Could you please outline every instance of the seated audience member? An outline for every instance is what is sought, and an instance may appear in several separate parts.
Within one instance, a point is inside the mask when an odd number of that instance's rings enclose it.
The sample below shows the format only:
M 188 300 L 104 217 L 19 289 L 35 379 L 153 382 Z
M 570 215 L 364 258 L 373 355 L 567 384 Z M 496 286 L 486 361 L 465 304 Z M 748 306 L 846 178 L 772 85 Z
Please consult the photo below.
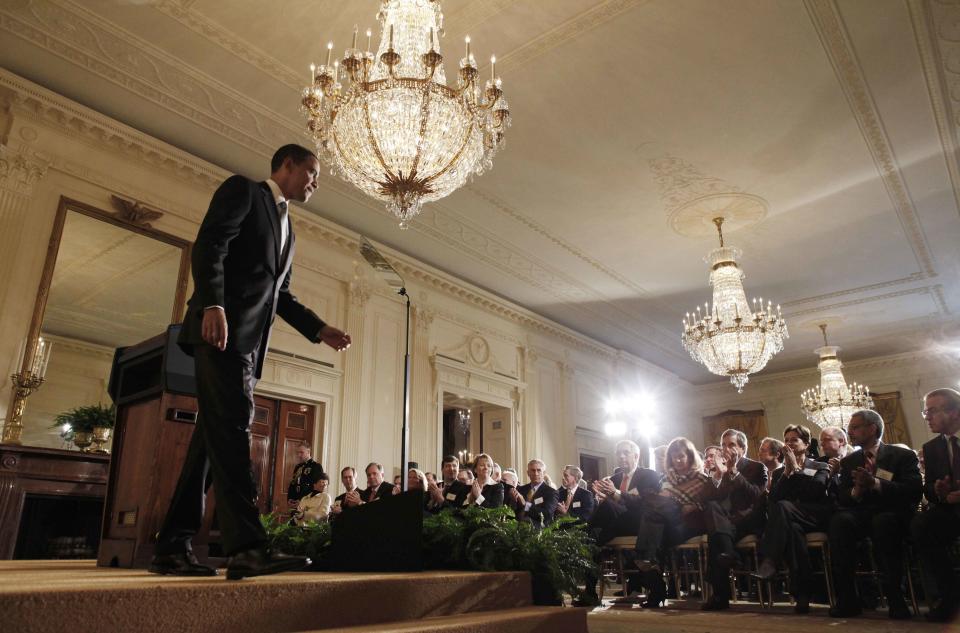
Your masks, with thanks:
M 401 487 L 402 485 L 402 476 L 397 474 L 394 478 L 393 484 L 395 488 L 396 489 Z
M 816 460 L 828 464 L 830 475 L 828 486 L 828 495 L 835 507 L 839 489 L 839 479 L 840 461 L 851 452 L 851 449 L 846 431 L 839 427 L 825 427 L 820 434 L 820 446 L 823 454 Z
M 491 477 L 494 482 L 500 482 L 502 477 L 502 467 L 497 463 L 493 463 L 493 469 L 491 473 Z
M 662 476 L 666 471 L 666 467 L 665 462 L 667 446 L 666 445 L 656 446 L 653 450 L 654 458 L 654 464 L 652 468 L 654 470 Z
M 767 524 L 760 542 L 760 550 L 764 559 L 756 575 L 767 581 L 776 575 L 778 567 L 785 564 L 789 570 L 790 592 L 795 598 L 795 613 L 808 613 L 813 576 L 805 534 L 824 530 L 833 506 L 827 492 L 830 474 L 828 465 L 807 457 L 811 439 L 810 429 L 801 425 L 788 425 L 784 432 L 784 465 L 773 472 L 767 506 Z
M 782 441 L 772 437 L 765 437 L 760 442 L 758 449 L 758 459 L 767 469 L 768 475 L 772 473 L 780 467 L 783 463 L 783 451 L 784 445 Z M 766 488 L 769 490 L 771 479 L 768 477 Z
M 750 534 L 757 535 L 762 531 L 764 518 L 764 496 L 768 479 L 767 468 L 761 463 L 747 458 L 747 436 L 737 429 L 727 429 L 720 437 L 725 472 L 711 499 L 705 503 L 703 514 L 709 542 L 709 559 L 708 564 L 709 578 L 713 591 L 711 598 L 700 607 L 704 610 L 721 610 L 729 608 L 730 591 L 729 568 L 737 562 L 737 556 L 734 546 L 739 540 Z
M 457 476 L 458 481 L 463 484 L 468 486 L 472 486 L 475 478 L 473 472 L 468 468 L 461 468 Z
M 302 497 L 293 515 L 293 519 L 296 524 L 301 526 L 309 522 L 319 522 L 326 521 L 331 508 L 331 499 L 327 491 L 329 480 L 327 473 L 319 473 L 314 483 L 312 492 Z
M 519 515 L 523 505 L 521 498 L 513 494 L 519 483 L 518 476 L 515 470 L 511 468 L 507 468 L 502 470 L 501 483 L 504 488 L 504 504 L 514 509 L 515 514 Z
M 425 474 L 425 478 L 428 485 L 432 483 L 432 484 L 436 485 L 437 481 L 436 474 L 432 472 L 426 472 Z
M 884 425 L 882 417 L 873 410 L 859 410 L 852 415 L 848 425 L 849 442 L 861 448 L 841 460 L 838 499 L 839 509 L 832 516 L 829 527 L 830 549 L 838 604 L 830 610 L 831 617 L 854 617 L 860 615 L 861 608 L 856 591 L 855 574 L 858 557 L 858 544 L 866 537 L 871 538 L 876 560 L 882 574 L 883 589 L 888 599 L 890 619 L 904 619 L 910 617 L 902 592 L 904 538 L 923 491 L 916 454 L 912 451 L 881 443 Z
M 640 467 L 640 450 L 637 444 L 629 440 L 620 440 L 615 447 L 615 458 L 618 465 L 613 475 L 594 482 L 592 488 L 596 496 L 596 504 L 593 514 L 588 523 L 588 528 L 598 544 L 602 546 L 617 536 L 636 536 L 640 520 L 640 515 L 645 499 L 659 493 L 661 477 L 656 471 Z M 584 599 L 579 603 L 585 605 L 595 604 L 598 600 L 596 592 L 597 577 L 589 574 L 586 579 L 586 589 Z M 629 585 L 625 591 L 630 592 Z
M 923 414 L 931 433 L 937 434 L 935 438 L 925 443 L 921 449 L 926 474 L 924 493 L 928 503 L 928 509 L 914 517 L 911 527 L 915 547 L 920 558 L 924 575 L 924 585 L 930 607 L 927 619 L 936 622 L 954 621 L 960 614 L 960 583 L 951 563 L 950 548 L 960 535 L 960 422 L 960 392 L 947 388 L 933 390 L 925 396 Z
M 556 508 L 555 518 L 562 516 L 569 516 L 579 520 L 584 523 L 588 521 L 593 512 L 595 501 L 592 493 L 579 485 L 582 481 L 583 472 L 579 467 L 572 465 L 566 465 L 562 472 L 562 481 L 563 485 L 558 492 L 558 500 Z
M 344 487 L 345 492 L 337 496 L 334 500 L 330 512 L 332 518 L 336 517 L 346 508 L 358 506 L 360 502 L 359 492 L 356 485 L 356 472 L 353 467 L 347 466 L 341 470 L 341 481 Z
M 427 489 L 430 499 L 427 507 L 435 513 L 445 508 L 461 508 L 470 492 L 470 487 L 458 481 L 458 475 L 460 471 L 460 466 L 458 458 L 452 455 L 447 455 L 442 459 L 441 470 L 442 481 L 432 484 L 428 484 Z
M 708 446 L 704 452 L 703 465 L 705 473 L 713 479 L 715 484 L 719 486 L 724 470 L 724 462 L 721 456 L 722 450 L 720 446 Z
M 542 527 L 551 523 L 555 511 L 557 499 L 557 491 L 544 482 L 545 466 L 541 460 L 533 459 L 528 464 L 527 471 L 529 482 L 514 489 L 512 493 L 514 506 L 522 507 L 517 519 L 529 521 L 535 526 Z
M 408 490 L 418 490 L 426 493 L 427 482 L 425 474 L 420 470 L 412 467 L 408 472 Z
M 489 455 L 482 453 L 475 458 L 474 467 L 476 474 L 476 479 L 471 485 L 471 489 L 466 501 L 466 505 L 475 504 L 485 508 L 494 508 L 501 507 L 504 503 L 504 489 L 501 483 L 493 481 L 491 474 L 494 462 Z
M 372 462 L 366 467 L 367 488 L 360 492 L 361 503 L 370 503 L 387 496 L 392 496 L 394 491 L 394 485 L 388 482 L 384 481 L 384 475 L 382 465 Z

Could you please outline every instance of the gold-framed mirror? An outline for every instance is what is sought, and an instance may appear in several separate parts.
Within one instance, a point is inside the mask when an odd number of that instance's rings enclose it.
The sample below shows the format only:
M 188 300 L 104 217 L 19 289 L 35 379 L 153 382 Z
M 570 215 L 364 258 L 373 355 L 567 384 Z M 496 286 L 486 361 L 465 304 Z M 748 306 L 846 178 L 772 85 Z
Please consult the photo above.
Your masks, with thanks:
M 113 196 L 116 212 L 106 211 L 66 197 L 60 199 L 51 234 L 21 364 L 21 376 L 36 366 L 33 359 L 41 338 L 48 355 L 43 384 L 30 395 L 21 419 L 20 444 L 62 449 L 70 447 L 52 425 L 57 415 L 80 406 L 112 404 L 106 389 L 115 348 L 132 345 L 164 331 L 169 324 L 182 321 L 188 282 L 191 243 L 152 227 L 150 222 L 163 215 L 136 202 Z

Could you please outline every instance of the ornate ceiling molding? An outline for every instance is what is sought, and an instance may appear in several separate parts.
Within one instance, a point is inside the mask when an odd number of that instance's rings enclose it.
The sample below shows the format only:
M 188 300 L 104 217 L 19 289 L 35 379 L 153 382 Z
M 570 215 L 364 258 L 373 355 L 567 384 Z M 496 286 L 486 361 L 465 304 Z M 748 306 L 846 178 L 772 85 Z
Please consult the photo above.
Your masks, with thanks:
M 783 308 L 789 308 L 805 304 L 828 300 L 860 293 L 921 281 L 928 277 L 919 271 L 906 277 L 897 279 L 823 294 L 784 302 L 781 304 Z M 823 309 L 827 309 L 833 306 L 823 306 Z
M 211 77 L 192 70 L 182 61 L 145 41 L 121 29 L 81 6 L 68 0 L 33 0 L 28 3 L 7 7 L 0 11 L 0 28 L 30 42 L 187 119 L 255 151 L 270 155 L 277 146 L 303 135 L 303 128 L 277 116 L 271 111 Z
M 875 163 L 882 181 L 921 271 L 928 276 L 936 275 L 933 259 L 929 251 L 922 227 L 880 116 L 847 32 L 835 0 L 804 0 L 807 11 L 833 68 Z
M 937 301 L 936 289 L 940 289 L 940 293 L 942 298 L 942 287 L 939 285 L 924 286 L 843 301 L 828 305 L 793 311 L 784 311 L 784 317 L 792 319 L 809 314 L 833 311 L 843 308 L 911 295 L 930 295 L 937 304 L 939 314 L 944 315 L 950 314 L 945 305 L 942 301 Z
M 958 142 L 957 135 L 960 122 L 956 114 L 960 108 L 960 27 L 960 5 L 942 1 L 932 3 L 928 0 L 908 0 L 907 4 L 910 14 L 918 50 L 947 168 L 951 181 L 955 203 L 960 214 L 960 162 L 958 158 Z

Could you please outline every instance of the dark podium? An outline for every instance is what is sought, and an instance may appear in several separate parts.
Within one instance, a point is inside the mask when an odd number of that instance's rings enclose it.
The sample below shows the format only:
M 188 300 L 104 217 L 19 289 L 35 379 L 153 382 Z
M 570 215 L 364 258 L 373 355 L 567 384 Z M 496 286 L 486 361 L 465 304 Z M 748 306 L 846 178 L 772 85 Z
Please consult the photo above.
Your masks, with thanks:
M 166 514 L 197 418 L 193 359 L 185 354 L 175 343 L 181 326 L 172 324 L 166 332 L 136 345 L 116 350 L 108 388 L 117 408 L 117 413 L 98 561 L 98 566 L 146 567 L 153 555 L 155 537 Z M 196 554 L 203 560 L 208 557 L 213 504 L 208 503 L 203 529 L 193 541 Z

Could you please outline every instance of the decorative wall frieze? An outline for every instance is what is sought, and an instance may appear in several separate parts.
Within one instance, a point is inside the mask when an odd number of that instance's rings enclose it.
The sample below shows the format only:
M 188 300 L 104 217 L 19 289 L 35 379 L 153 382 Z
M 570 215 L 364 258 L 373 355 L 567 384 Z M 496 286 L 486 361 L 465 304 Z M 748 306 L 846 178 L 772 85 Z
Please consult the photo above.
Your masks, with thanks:
M 876 166 L 891 203 L 896 212 L 908 243 L 912 250 L 921 271 L 928 276 L 935 276 L 936 270 L 919 219 L 877 108 L 847 32 L 835 0 L 803 0 L 825 51 L 829 59 Z
M 362 278 L 356 278 L 348 284 L 347 291 L 348 299 L 351 305 L 362 310 L 367 303 L 371 295 L 371 290 L 367 281 Z
M 4 144 L 0 149 L 0 188 L 28 197 L 32 195 L 35 186 L 47 173 L 51 160 L 45 156 L 25 147 L 12 148 Z
M 94 111 L 74 103 L 63 97 L 29 82 L 5 70 L 0 68 L 0 87 L 10 91 L 11 108 L 15 117 L 22 116 L 54 129 L 59 133 L 71 138 L 80 139 L 96 147 L 107 148 L 114 153 L 207 189 L 213 189 L 229 175 L 226 171 L 216 168 L 174 148 Z M 59 159 L 56 166 L 68 169 Z

